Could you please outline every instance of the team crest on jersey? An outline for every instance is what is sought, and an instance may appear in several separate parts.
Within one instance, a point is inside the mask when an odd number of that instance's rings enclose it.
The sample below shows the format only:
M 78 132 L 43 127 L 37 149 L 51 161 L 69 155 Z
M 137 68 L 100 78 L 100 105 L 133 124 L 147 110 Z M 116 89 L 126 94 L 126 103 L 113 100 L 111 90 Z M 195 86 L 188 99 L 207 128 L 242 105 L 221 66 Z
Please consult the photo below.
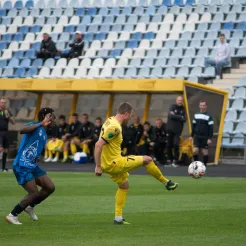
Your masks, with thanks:
M 41 138 L 42 134 L 42 130 L 39 131 L 39 135 Z
M 37 155 L 37 151 L 39 142 L 39 140 L 36 141 L 32 144 L 25 150 L 23 152 L 20 160 L 23 161 L 26 166 L 33 165 L 33 164 L 35 161 Z
M 112 139 L 114 135 L 111 131 L 109 134 L 108 132 L 108 136 L 109 140 L 111 137 Z

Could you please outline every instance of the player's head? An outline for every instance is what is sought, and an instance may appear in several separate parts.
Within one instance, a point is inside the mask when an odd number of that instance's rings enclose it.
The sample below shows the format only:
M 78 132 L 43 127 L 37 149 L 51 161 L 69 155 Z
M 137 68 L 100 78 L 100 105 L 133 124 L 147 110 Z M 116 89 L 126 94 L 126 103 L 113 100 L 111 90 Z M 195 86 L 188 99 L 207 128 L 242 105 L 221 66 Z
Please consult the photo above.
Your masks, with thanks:
M 74 123 L 74 124 L 78 122 L 78 114 L 77 113 L 73 113 L 72 116 L 72 123 Z
M 49 39 L 49 34 L 47 33 L 43 33 L 43 40 L 46 41 Z
M 102 118 L 98 117 L 97 119 L 96 117 L 95 123 L 96 128 L 97 127 L 101 127 L 102 125 Z
M 133 115 L 133 109 L 131 105 L 127 102 L 123 102 L 125 103 L 121 103 L 118 107 L 117 111 L 117 115 L 119 115 L 121 120 L 121 123 L 124 125 L 126 125 L 132 117 Z
M 140 117 L 139 116 L 135 116 L 134 119 L 134 124 L 140 124 Z
M 81 116 L 81 123 L 83 124 L 87 124 L 89 119 L 89 117 L 87 113 L 83 113 Z
M 147 120 L 145 123 L 144 121 L 143 129 L 144 127 L 144 131 L 148 131 L 150 128 L 150 124 Z
M 59 121 L 60 125 L 64 125 L 66 123 L 66 119 L 65 115 L 60 115 L 59 117 Z
M 4 98 L 0 99 L 0 108 L 1 110 L 5 110 L 6 108 L 7 103 L 6 99 L 2 99 Z
M 207 103 L 204 101 L 200 101 L 199 106 L 201 112 L 206 112 L 207 110 Z
M 38 114 L 38 121 L 41 122 L 45 119 L 46 115 L 50 114 L 52 116 L 50 125 L 48 126 L 52 126 L 53 125 L 56 118 L 54 114 L 54 110 L 52 108 L 44 107 L 46 108 L 41 108 L 41 109 Z
M 163 124 L 162 120 L 159 118 L 155 120 L 157 121 L 154 123 L 156 123 L 156 127 L 159 128 L 161 128 Z
M 183 104 L 183 97 L 182 96 L 178 96 L 176 99 L 176 103 L 178 106 L 182 106 Z
M 221 33 L 219 35 L 219 39 L 221 43 L 224 43 L 225 41 L 225 34 Z

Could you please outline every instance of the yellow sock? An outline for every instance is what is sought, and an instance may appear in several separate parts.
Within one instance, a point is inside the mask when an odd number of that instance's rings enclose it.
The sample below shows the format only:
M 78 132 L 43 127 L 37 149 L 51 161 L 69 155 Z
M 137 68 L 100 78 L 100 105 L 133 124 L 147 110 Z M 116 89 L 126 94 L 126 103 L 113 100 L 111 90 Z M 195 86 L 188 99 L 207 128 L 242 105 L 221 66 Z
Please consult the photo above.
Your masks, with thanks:
M 147 172 L 152 176 L 158 180 L 162 183 L 164 184 L 165 183 L 169 180 L 165 178 L 158 167 L 157 167 L 153 161 L 149 163 L 146 167 Z
M 49 158 L 52 158 L 52 151 L 50 150 L 48 151 L 49 155 Z
M 76 153 L 77 149 L 75 144 L 70 144 L 71 151 L 73 155 Z
M 68 158 L 68 152 L 66 151 L 65 150 L 63 154 L 64 158 Z
M 126 196 L 128 191 L 127 189 L 121 189 L 119 187 L 116 193 L 115 202 L 115 216 L 122 216 L 122 213 L 124 205 L 126 200 Z
M 49 150 L 45 149 L 45 158 L 48 158 L 48 151 Z
M 58 150 L 55 155 L 55 156 L 59 158 L 59 156 L 60 152 Z
M 83 144 L 82 151 L 87 154 L 89 154 L 89 149 L 87 144 Z

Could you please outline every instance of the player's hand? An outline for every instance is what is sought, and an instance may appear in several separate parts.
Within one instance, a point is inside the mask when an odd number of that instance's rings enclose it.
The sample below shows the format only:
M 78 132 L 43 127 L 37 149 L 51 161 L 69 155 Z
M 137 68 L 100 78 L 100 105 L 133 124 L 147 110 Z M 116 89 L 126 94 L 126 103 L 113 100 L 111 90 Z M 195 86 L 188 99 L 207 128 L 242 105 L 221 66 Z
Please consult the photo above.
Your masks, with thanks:
M 4 112 L 7 119 L 8 117 L 9 119 L 10 115 L 7 109 L 4 110 Z
M 189 137 L 189 141 L 192 142 L 193 140 L 193 138 L 191 137 Z
M 210 139 L 208 139 L 207 142 L 208 145 L 212 144 L 212 140 Z
M 47 126 L 51 124 L 52 120 L 52 114 L 47 114 L 42 122 L 41 121 L 42 126 L 46 127 Z
M 97 176 L 101 176 L 102 174 L 102 170 L 100 166 L 96 166 L 95 169 L 95 175 Z
M 153 146 L 156 144 L 154 142 L 150 142 L 150 146 L 154 147 Z
M 66 141 L 67 137 L 66 139 L 66 135 L 64 135 L 63 137 L 62 135 L 62 140 L 65 141 Z

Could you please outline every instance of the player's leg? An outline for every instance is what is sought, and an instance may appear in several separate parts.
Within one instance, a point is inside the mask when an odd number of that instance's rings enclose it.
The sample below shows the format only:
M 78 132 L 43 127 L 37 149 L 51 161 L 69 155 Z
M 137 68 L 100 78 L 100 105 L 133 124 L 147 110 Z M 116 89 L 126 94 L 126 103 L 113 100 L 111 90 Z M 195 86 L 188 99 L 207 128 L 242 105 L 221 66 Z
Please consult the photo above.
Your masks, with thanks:
M 168 161 L 167 159 L 168 164 L 171 164 L 173 161 L 173 141 L 174 143 L 173 138 L 173 134 L 172 132 L 168 132 L 167 135 L 167 151 Z
M 180 140 L 180 135 L 178 134 L 174 134 L 173 139 L 174 155 L 173 162 L 172 166 L 174 167 L 178 167 L 177 162 L 178 164 L 179 156 L 179 150 L 180 144 L 179 146 Z
M 196 136 L 194 136 L 193 141 L 193 159 L 194 161 L 198 161 L 199 159 L 200 142 L 200 139 Z
M 69 140 L 65 140 L 67 141 L 64 141 L 64 145 L 63 158 L 62 162 L 67 162 L 68 160 L 68 155 L 69 145 L 70 141 Z
M 123 215 L 123 209 L 125 204 L 127 193 L 129 188 L 128 177 L 128 173 L 125 173 L 121 178 L 123 181 L 123 183 L 118 185 L 118 189 L 116 193 L 115 200 L 115 218 L 114 223 L 117 224 L 130 224 L 124 220 Z M 126 179 L 125 181 L 123 180 Z
M 15 173 L 18 181 L 19 183 L 24 182 L 23 180 L 31 178 L 33 178 L 33 179 L 28 181 L 21 185 L 26 190 L 28 194 L 18 203 L 6 218 L 7 221 L 13 224 L 21 224 L 18 220 L 18 215 L 24 211 L 29 205 L 35 201 L 38 196 L 38 191 L 35 180 L 31 175 L 30 173 L 26 173 L 22 175 L 20 173 L 19 175 Z
M 207 139 L 205 144 L 204 142 L 204 144 L 201 149 L 203 156 L 203 162 L 205 166 L 207 166 L 208 160 L 208 150 Z M 205 140 L 204 141 L 205 143 Z
M 75 146 L 80 146 L 81 141 L 79 141 L 81 140 L 77 138 L 73 138 L 70 143 L 70 149 L 73 156 L 77 151 L 77 147 Z
M 8 169 L 6 167 L 7 158 L 8 148 L 8 139 L 7 132 L 3 134 L 2 141 L 2 153 L 3 151 L 2 158 L 2 171 L 8 171 Z

